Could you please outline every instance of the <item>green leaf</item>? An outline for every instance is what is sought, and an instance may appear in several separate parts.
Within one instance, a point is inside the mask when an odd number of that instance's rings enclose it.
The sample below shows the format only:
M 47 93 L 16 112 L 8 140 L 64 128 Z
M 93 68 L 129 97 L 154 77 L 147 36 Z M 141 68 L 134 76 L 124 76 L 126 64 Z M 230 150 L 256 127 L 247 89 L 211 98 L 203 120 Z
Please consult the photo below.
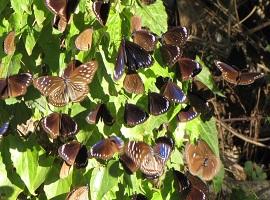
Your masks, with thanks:
M 32 51 L 36 43 L 36 40 L 34 36 L 34 33 L 32 29 L 28 29 L 27 32 L 27 33 L 25 37 L 25 47 L 27 52 L 29 56 L 32 54 Z
M 16 137 L 10 135 L 10 143 L 17 146 L 10 146 L 10 152 L 13 163 L 17 173 L 19 174 L 21 178 L 24 182 L 30 193 L 34 195 L 36 190 L 44 181 L 52 165 L 53 159 L 46 156 L 44 150 L 40 146 L 35 143 L 33 137 L 27 141 L 23 141 Z
M 109 161 L 106 167 L 102 167 L 96 168 L 93 170 L 90 182 L 91 194 L 91 199 L 94 200 L 99 200 L 103 199 L 104 195 L 118 184 L 118 180 L 117 178 L 119 174 L 119 169 L 118 171 L 119 166 L 118 162 L 112 160 L 110 161 Z
M 22 1 L 11 0 L 10 3 L 11 1 L 11 5 L 15 12 L 18 13 L 23 13 L 25 12 L 30 15 L 32 14 L 31 10 L 32 0 L 20 0 Z

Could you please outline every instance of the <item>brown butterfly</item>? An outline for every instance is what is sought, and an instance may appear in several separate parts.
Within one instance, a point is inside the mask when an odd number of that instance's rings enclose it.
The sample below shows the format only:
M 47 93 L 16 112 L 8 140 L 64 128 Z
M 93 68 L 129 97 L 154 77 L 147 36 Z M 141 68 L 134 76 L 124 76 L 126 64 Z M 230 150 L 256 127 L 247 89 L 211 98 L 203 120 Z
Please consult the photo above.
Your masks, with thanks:
M 63 106 L 71 102 L 79 102 L 83 100 L 87 95 L 89 91 L 88 84 L 91 83 L 96 71 L 98 67 L 97 61 L 91 61 L 86 63 L 85 63 L 78 66 L 74 63 L 70 63 L 65 70 L 62 77 L 54 76 L 43 76 L 38 78 L 34 80 L 34 85 L 44 96 L 48 97 L 48 102 L 55 106 Z
M 92 39 L 93 29 L 89 28 L 87 28 L 78 35 L 75 41 L 75 44 L 76 48 L 82 51 L 86 51 L 90 49 L 92 44 Z
M 212 180 L 217 174 L 218 173 L 221 166 L 221 162 L 219 157 L 214 154 L 207 143 L 202 140 L 198 140 L 196 144 L 194 144 L 188 143 L 185 148 L 185 153 L 186 161 L 188 165 L 188 168 L 191 174 L 196 175 L 207 181 Z
M 214 60 L 215 64 L 219 69 L 222 73 L 222 77 L 227 81 L 230 83 L 237 85 L 248 85 L 252 83 L 257 79 L 261 78 L 265 75 L 263 73 L 253 72 L 242 72 L 238 69 L 220 61 Z
M 15 97 L 24 95 L 27 91 L 28 86 L 31 84 L 32 80 L 32 75 L 29 73 L 20 73 L 22 74 L 13 75 L 6 78 L 0 78 L 0 99 L 5 99 L 11 97 Z
M 68 194 L 66 198 L 66 200 L 87 200 L 89 199 L 88 195 L 89 191 L 89 187 L 87 186 L 82 186 L 74 189 L 70 192 Z
M 138 74 L 137 72 L 128 72 L 125 77 L 124 79 L 123 86 L 125 90 L 127 93 L 142 94 L 144 91 L 144 85 L 142 80 Z
M 15 35 L 16 37 L 15 31 L 11 31 L 11 33 L 10 31 L 4 40 L 4 45 L 3 43 L 4 48 L 4 52 L 8 55 L 13 55 L 16 49 L 15 42 Z

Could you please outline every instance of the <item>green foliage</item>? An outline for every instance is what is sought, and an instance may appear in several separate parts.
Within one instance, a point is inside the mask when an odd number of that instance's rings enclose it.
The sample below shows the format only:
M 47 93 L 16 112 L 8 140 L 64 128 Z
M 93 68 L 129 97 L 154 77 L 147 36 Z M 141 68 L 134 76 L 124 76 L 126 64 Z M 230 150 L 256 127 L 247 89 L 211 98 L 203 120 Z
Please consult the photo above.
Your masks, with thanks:
M 151 68 L 138 71 L 145 85 L 146 94 L 140 95 L 130 95 L 125 93 L 122 87 L 122 80 L 115 83 L 112 77 L 118 47 L 122 38 L 129 38 L 130 34 L 129 20 L 133 14 L 140 15 L 143 20 L 143 25 L 159 35 L 167 29 L 167 18 L 163 4 L 161 0 L 150 6 L 139 5 L 137 1 L 117 1 L 113 2 L 106 27 L 99 26 L 92 11 L 92 2 L 88 0 L 81 0 L 64 35 L 51 27 L 51 21 L 53 16 L 46 7 L 43 0 L 25 0 L 21 1 L 15 0 L 8 1 L 0 0 L 0 11 L 1 15 L 0 37 L 2 42 L 8 32 L 14 30 L 16 34 L 16 50 L 13 56 L 7 56 L 1 49 L 0 54 L 1 65 L 0 70 L 0 78 L 21 72 L 31 72 L 35 78 L 41 75 L 45 67 L 50 75 L 61 75 L 68 62 L 74 58 L 84 62 L 94 59 L 98 60 L 99 68 L 90 86 L 90 92 L 87 99 L 80 103 L 70 104 L 62 108 L 57 108 L 48 104 L 45 97 L 41 96 L 36 89 L 30 86 L 26 95 L 22 97 L 0 100 L 0 124 L 11 118 L 11 125 L 7 137 L 2 138 L 0 145 L 0 199 L 16 199 L 21 192 L 22 197 L 46 199 L 64 199 L 67 193 L 74 187 L 88 184 L 90 188 L 90 195 L 93 200 L 126 198 L 135 193 L 144 193 L 152 200 L 165 199 L 179 199 L 174 187 L 172 168 L 179 170 L 183 169 L 184 164 L 183 145 L 186 132 L 191 140 L 200 137 L 208 143 L 215 154 L 219 155 L 217 132 L 214 118 L 204 123 L 199 118 L 187 123 L 176 123 L 176 116 L 183 105 L 172 106 L 168 113 L 158 116 L 152 116 L 143 124 L 130 128 L 123 125 L 123 111 L 125 102 L 134 103 L 147 111 L 147 91 L 153 91 L 158 92 L 155 82 L 158 76 L 176 78 L 174 72 L 163 66 L 159 53 L 154 54 L 156 60 Z M 143 179 L 140 173 L 129 175 L 124 171 L 117 158 L 102 164 L 90 158 L 87 168 L 82 170 L 72 168 L 69 176 L 63 179 L 58 178 L 62 162 L 56 154 L 51 152 L 39 142 L 41 132 L 37 129 L 32 135 L 25 138 L 21 137 L 16 129 L 17 125 L 24 123 L 31 118 L 36 121 L 54 111 L 67 113 L 74 117 L 80 128 L 77 139 L 89 148 L 105 136 L 115 134 L 121 137 L 126 141 L 134 139 L 139 140 L 152 144 L 157 137 L 168 134 L 174 138 L 176 146 L 167 165 L 167 169 L 162 181 L 160 189 L 155 188 L 148 180 Z M 117 121 L 111 128 L 100 122 L 96 125 L 89 125 L 85 122 L 85 118 L 89 111 L 99 102 L 105 102 Z M 92 27 L 94 31 L 92 49 L 87 52 L 79 52 L 75 47 L 74 42 L 77 35 L 87 27 Z M 204 83 L 215 93 L 219 93 L 205 65 L 198 79 Z M 223 168 L 214 181 L 214 187 L 217 192 L 221 187 L 224 172 Z M 165 130 L 157 131 L 160 126 L 168 123 L 169 134 Z M 65 37 L 65 49 L 60 49 L 61 39 Z M 177 85 L 183 86 L 178 80 Z
M 267 175 L 264 171 L 263 173 L 263 169 L 255 163 L 254 163 L 250 161 L 246 161 L 244 166 L 244 170 L 249 180 L 260 181 L 265 180 L 267 177 Z

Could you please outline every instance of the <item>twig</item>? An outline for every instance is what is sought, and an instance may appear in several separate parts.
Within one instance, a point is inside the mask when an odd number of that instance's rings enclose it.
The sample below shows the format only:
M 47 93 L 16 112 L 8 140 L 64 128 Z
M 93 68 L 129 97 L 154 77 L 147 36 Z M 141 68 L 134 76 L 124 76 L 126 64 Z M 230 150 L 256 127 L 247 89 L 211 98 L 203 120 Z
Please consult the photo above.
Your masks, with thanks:
M 268 26 L 270 26 L 270 21 L 267 21 L 253 28 L 248 31 L 248 34 L 253 34 L 253 33 L 258 31 Z
M 216 120 L 222 127 L 230 132 L 235 136 L 249 143 L 265 148 L 270 149 L 270 147 L 259 142 L 253 140 L 253 138 L 247 137 L 239 133 L 232 128 L 228 126 L 228 125 L 217 119 Z
M 254 6 L 250 13 L 243 19 L 238 23 L 237 22 L 234 26 L 233 24 L 233 28 L 240 25 L 241 24 L 245 21 L 256 11 L 257 7 L 255 6 Z

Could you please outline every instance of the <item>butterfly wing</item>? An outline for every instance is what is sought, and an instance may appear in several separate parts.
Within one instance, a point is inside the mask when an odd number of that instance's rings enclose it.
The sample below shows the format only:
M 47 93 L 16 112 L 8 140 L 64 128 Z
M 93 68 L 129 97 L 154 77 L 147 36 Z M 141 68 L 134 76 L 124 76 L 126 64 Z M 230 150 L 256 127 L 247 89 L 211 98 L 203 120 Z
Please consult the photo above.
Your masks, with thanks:
M 49 10 L 56 15 L 62 16 L 66 16 L 67 0 L 45 0 L 45 3 Z
M 117 56 L 115 65 L 114 70 L 114 74 L 113 76 L 114 80 L 119 80 L 122 76 L 124 72 L 125 68 L 126 57 L 125 48 L 125 40 L 122 40 L 119 47 Z
M 169 45 L 165 44 L 160 47 L 160 49 L 162 58 L 165 64 L 169 66 L 173 66 L 182 55 L 183 52 L 180 47 L 179 47 L 175 45 Z
M 139 75 L 135 72 L 134 73 L 130 73 L 126 74 L 123 84 L 123 86 L 126 92 L 130 93 L 141 94 L 144 92 L 144 85 L 142 80 Z
M 140 29 L 142 30 L 138 30 L 132 33 L 133 42 L 137 44 L 147 51 L 148 52 L 153 52 L 155 50 L 158 40 L 156 36 L 156 35 L 145 29 Z
M 52 139 L 56 139 L 59 136 L 60 132 L 59 133 L 60 127 L 60 119 L 61 115 L 58 113 L 53 113 L 43 118 L 41 122 L 42 127 L 45 132 L 49 134 Z
M 14 31 L 11 31 L 11 33 L 10 31 L 4 40 L 4 52 L 8 55 L 13 55 L 16 49 L 15 42 L 15 37 L 16 35 Z
M 89 200 L 88 194 L 89 192 L 89 187 L 87 186 L 83 186 L 79 187 L 75 189 L 74 189 L 70 192 L 68 194 L 65 200 Z
M 196 61 L 189 58 L 182 58 L 178 60 L 178 62 L 179 70 L 181 74 L 181 79 L 184 81 L 186 81 L 193 78 L 195 76 L 201 72 L 202 68 L 200 64 Z
M 126 61 L 126 65 L 130 71 L 135 71 L 141 68 L 145 68 L 150 67 L 153 63 L 154 61 L 151 55 L 145 50 L 140 46 L 133 42 L 127 41 L 125 41 L 125 45 Z
M 160 115 L 168 111 L 170 106 L 170 103 L 167 98 L 160 94 L 153 92 L 152 92 L 148 94 L 148 105 L 149 113 L 156 116 L 159 115 Z
M 170 29 L 165 33 L 162 36 L 162 42 L 166 44 L 174 45 L 179 46 L 183 46 L 186 42 L 188 38 L 188 31 L 186 27 L 181 27 L 177 26 L 179 27 L 174 27 Z
M 32 75 L 29 73 L 22 73 L 20 74 L 14 75 L 9 77 L 8 80 L 8 96 L 11 97 L 15 97 L 23 95 L 27 92 L 27 88 L 32 82 Z
M 148 119 L 149 115 L 143 110 L 139 107 L 133 104 L 126 104 L 125 106 L 124 117 L 124 121 L 127 126 L 134 126 L 140 124 L 144 122 Z
M 182 103 L 186 100 L 186 96 L 180 87 L 178 86 L 174 83 L 170 81 L 168 81 L 162 88 L 161 90 L 163 95 L 169 100 L 172 102 L 177 103 Z
M 96 16 L 97 19 L 102 26 L 105 26 L 106 23 L 109 15 L 110 7 L 111 6 L 110 1 L 106 2 L 105 2 L 102 0 L 95 0 L 97 1 L 93 2 L 92 7 L 93 11 Z
M 63 138 L 67 138 L 70 137 L 75 136 L 78 132 L 79 131 L 77 123 L 68 115 L 66 114 L 61 114 L 60 132 L 60 133 Z
M 0 138 L 6 133 L 9 127 L 9 121 L 8 121 L 4 123 L 3 123 L 0 128 Z
M 90 49 L 92 44 L 92 39 L 93 29 L 89 28 L 87 29 L 86 29 L 78 35 L 76 39 L 75 40 L 75 44 L 76 48 L 82 51 L 86 51 Z
M 235 84 L 239 83 L 238 82 L 239 75 L 239 71 L 238 71 L 232 67 L 227 64 L 220 61 L 215 60 L 214 62 L 215 64 L 221 72 L 222 73 L 222 77 L 227 81 L 230 83 Z
M 71 141 L 71 142 L 64 144 L 58 148 L 58 153 L 61 158 L 69 165 L 73 165 L 75 162 L 77 156 L 81 148 L 81 144 L 79 142 L 75 141 Z
M 240 73 L 239 79 L 238 82 L 239 85 L 248 85 L 252 83 L 256 80 L 263 77 L 264 75 L 263 73 L 253 72 L 246 72 L 244 73 Z
M 0 99 L 5 99 L 9 97 L 8 94 L 8 79 L 6 78 L 1 78 L 0 81 Z
M 178 113 L 177 118 L 179 122 L 186 122 L 191 120 L 195 118 L 199 115 L 192 106 L 189 105 L 187 106 Z

